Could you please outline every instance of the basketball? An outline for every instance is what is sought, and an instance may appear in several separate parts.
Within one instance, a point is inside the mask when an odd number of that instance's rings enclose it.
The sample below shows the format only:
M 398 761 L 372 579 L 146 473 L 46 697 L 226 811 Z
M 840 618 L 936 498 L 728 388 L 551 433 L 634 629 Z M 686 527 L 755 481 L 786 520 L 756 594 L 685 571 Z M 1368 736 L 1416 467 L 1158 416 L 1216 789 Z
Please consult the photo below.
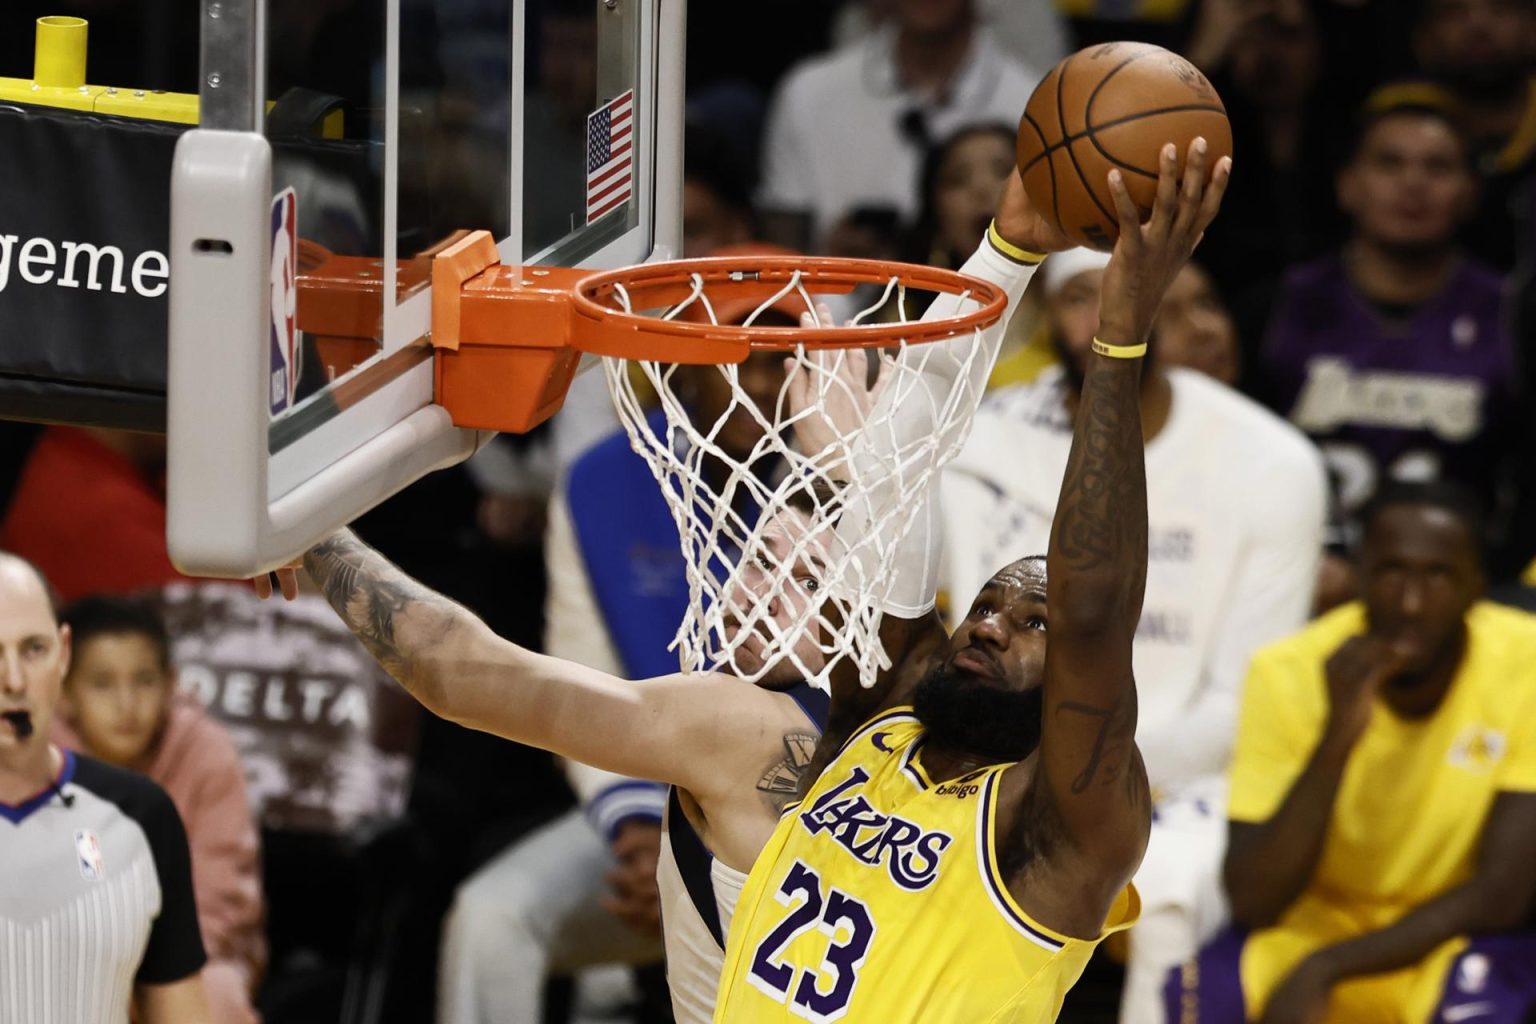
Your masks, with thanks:
M 1118 236 L 1118 222 L 1107 183 L 1108 171 L 1119 167 L 1131 197 L 1146 217 L 1155 199 L 1160 150 L 1170 141 L 1178 146 L 1181 164 L 1191 142 L 1202 135 L 1207 141 L 1211 164 L 1232 153 L 1232 137 L 1225 107 L 1209 80 L 1187 60 L 1158 46 L 1130 42 L 1111 42 L 1081 50 L 1060 62 L 1035 89 L 1026 106 L 1017 136 L 1017 163 L 1026 191 L 1039 212 L 1081 246 L 1110 251 Z

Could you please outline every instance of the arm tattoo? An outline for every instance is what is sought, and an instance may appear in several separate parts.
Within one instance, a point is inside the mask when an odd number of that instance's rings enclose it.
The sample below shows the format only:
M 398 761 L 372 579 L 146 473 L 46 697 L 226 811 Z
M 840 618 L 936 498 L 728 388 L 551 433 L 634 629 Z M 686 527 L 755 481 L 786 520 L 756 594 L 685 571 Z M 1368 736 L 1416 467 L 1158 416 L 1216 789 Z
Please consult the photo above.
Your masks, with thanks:
M 1120 783 L 1128 802 L 1136 808 L 1145 800 L 1145 787 L 1142 783 L 1134 740 L 1136 721 L 1135 696 L 1133 692 L 1120 698 L 1109 708 L 1098 707 L 1075 701 L 1062 701 L 1055 706 L 1056 717 L 1074 714 L 1098 720 L 1099 727 L 1082 769 L 1071 781 L 1068 791 L 1075 796 L 1085 793 L 1097 782 L 1105 787 Z
M 782 811 L 784 807 L 801 795 L 801 783 L 807 769 L 812 762 L 819 738 L 816 733 L 808 731 L 792 731 L 784 734 L 782 738 L 785 756 L 773 764 L 761 777 L 755 788 L 765 794 L 776 811 Z
M 419 698 L 441 695 L 441 683 L 430 678 L 421 663 L 421 654 L 443 641 L 455 629 L 464 611 L 458 605 L 415 581 L 348 532 L 340 532 L 319 543 L 304 556 L 304 567 L 343 621 L 386 670 Z M 401 637 L 402 626 L 409 636 Z
M 1136 394 L 1140 389 L 1139 366 L 1129 364 L 1094 368 L 1085 384 L 1072 448 L 1053 528 L 1051 573 L 1094 570 L 1113 570 L 1125 573 L 1138 594 L 1145 584 L 1147 534 L 1144 461 L 1142 454 L 1141 422 Z

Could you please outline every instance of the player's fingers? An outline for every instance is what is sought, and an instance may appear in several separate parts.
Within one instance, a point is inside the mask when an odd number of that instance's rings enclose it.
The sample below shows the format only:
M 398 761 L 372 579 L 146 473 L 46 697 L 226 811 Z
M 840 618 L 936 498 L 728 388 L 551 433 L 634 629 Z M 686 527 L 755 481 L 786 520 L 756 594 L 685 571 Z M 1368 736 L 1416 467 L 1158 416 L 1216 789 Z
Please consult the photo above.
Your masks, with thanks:
M 1177 147 L 1170 142 L 1162 148 L 1159 154 L 1159 170 L 1156 195 L 1152 215 L 1149 221 L 1149 229 L 1156 231 L 1164 230 L 1174 218 L 1177 209 L 1179 194 L 1177 158 Z
M 1120 245 L 1139 245 L 1141 234 L 1140 214 L 1126 187 L 1122 174 L 1118 169 L 1112 169 L 1108 176 L 1108 185 L 1115 208 L 1120 231 Z
M 874 378 L 869 390 L 869 406 L 872 410 L 875 405 L 879 401 L 887 387 L 897 374 L 888 366 L 886 361 L 877 351 L 870 357 L 874 359 Z
M 818 322 L 815 326 L 824 327 L 833 326 L 835 323 L 830 306 L 824 302 L 818 302 L 816 305 L 816 311 Z
M 1185 164 L 1181 191 L 1174 229 L 1182 235 L 1192 235 L 1199 230 L 1194 227 L 1202 209 L 1202 200 L 1208 178 L 1208 145 L 1204 137 L 1198 137 L 1190 143 Z
M 1217 215 L 1230 181 L 1232 162 L 1231 157 L 1224 157 L 1218 160 L 1212 173 L 1210 182 L 1205 188 L 1195 226 L 1201 236 Z
M 785 375 L 784 389 L 792 407 L 797 410 L 803 408 L 806 388 L 805 373 L 800 359 L 790 355 L 783 360 Z
M 297 598 L 299 591 L 299 587 L 296 570 L 291 568 L 284 568 L 277 571 L 278 582 L 285 599 L 291 601 Z
M 271 577 L 269 573 L 264 573 L 252 579 L 253 586 L 259 598 L 264 599 L 270 598 L 273 592 Z
M 848 360 L 847 367 L 850 380 L 862 387 L 867 380 L 868 370 L 868 358 L 867 353 L 863 348 L 848 348 Z

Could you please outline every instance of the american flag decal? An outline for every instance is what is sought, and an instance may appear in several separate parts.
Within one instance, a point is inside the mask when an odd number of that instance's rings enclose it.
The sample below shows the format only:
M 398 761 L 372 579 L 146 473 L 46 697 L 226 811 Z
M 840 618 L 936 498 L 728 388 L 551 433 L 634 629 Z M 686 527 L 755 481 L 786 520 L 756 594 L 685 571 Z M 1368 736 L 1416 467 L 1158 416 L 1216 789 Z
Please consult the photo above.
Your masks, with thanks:
M 628 90 L 588 116 L 587 127 L 586 223 L 590 224 L 630 200 L 633 190 L 633 90 Z

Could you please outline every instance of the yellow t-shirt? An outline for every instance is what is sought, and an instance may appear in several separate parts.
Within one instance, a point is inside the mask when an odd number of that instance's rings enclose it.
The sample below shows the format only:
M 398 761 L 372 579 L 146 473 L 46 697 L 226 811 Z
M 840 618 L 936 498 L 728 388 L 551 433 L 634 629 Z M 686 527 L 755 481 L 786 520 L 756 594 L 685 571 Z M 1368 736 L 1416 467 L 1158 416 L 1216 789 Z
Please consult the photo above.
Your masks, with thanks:
M 1252 935 L 1243 953 L 1243 988 L 1250 1008 L 1257 1008 L 1296 962 L 1315 949 L 1392 924 L 1407 911 L 1467 880 L 1472 874 L 1484 822 L 1498 791 L 1536 792 L 1536 615 L 1482 602 L 1467 614 L 1468 644 L 1463 663 L 1441 706 L 1427 719 L 1407 722 L 1380 703 L 1344 769 L 1328 833 L 1312 882 L 1274 928 Z M 1365 631 L 1365 612 L 1358 602 L 1333 611 L 1296 635 L 1262 650 L 1254 657 L 1244 692 L 1232 767 L 1228 814 L 1233 821 L 1258 823 L 1270 819 L 1307 763 L 1325 727 L 1329 706 L 1324 665 L 1343 640 Z M 1369 997 L 1367 983 L 1355 983 L 1361 1004 L 1381 1002 L 1389 988 L 1405 1001 L 1431 1000 L 1439 982 L 1408 971 L 1379 976 Z M 1417 969 L 1449 962 L 1449 944 Z M 1371 1020 L 1358 1008 L 1352 1017 L 1333 1015 L 1330 1019 Z
M 787 810 L 749 875 L 732 921 L 715 1020 L 734 1024 L 793 1020 L 941 1024 L 1052 1021 L 1099 940 L 1133 923 L 1139 913 L 1139 898 L 1130 886 L 1117 899 L 1098 939 L 1069 938 L 1040 925 L 1019 909 L 998 874 L 994 832 L 997 782 L 1006 765 L 998 765 L 934 786 L 918 760 L 924 731 L 908 708 L 875 717 L 850 738 L 801 803 Z

